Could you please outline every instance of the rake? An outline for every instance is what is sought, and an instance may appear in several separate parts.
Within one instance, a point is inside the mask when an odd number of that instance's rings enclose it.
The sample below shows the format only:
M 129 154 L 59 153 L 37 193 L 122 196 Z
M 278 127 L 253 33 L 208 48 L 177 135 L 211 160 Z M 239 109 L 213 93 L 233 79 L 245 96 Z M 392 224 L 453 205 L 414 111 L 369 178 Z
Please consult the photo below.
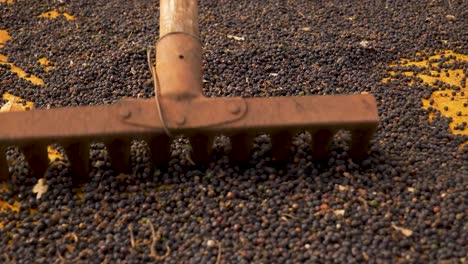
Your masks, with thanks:
M 130 148 L 132 140 L 145 140 L 149 145 L 154 163 L 158 166 L 169 161 L 171 144 L 174 137 L 182 135 L 188 138 L 192 147 L 192 159 L 195 163 L 209 160 L 215 136 L 224 135 L 230 138 L 232 148 L 228 155 L 232 162 L 248 160 L 254 139 L 258 134 L 270 134 L 272 146 L 271 152 L 274 160 L 283 161 L 288 159 L 291 144 L 295 134 L 306 131 L 311 134 L 311 155 L 316 159 L 326 158 L 335 133 L 340 130 L 351 131 L 349 150 L 350 158 L 361 159 L 367 155 L 369 145 L 378 124 L 378 113 L 375 98 L 370 94 L 319 96 L 282 96 L 263 98 L 220 97 L 208 98 L 203 96 L 202 48 L 199 36 L 197 0 L 160 0 L 160 37 L 156 44 L 156 66 L 152 69 L 156 97 L 151 99 L 123 99 L 113 105 L 69 107 L 50 109 L 37 109 L 24 112 L 0 113 L 0 123 L 6 125 L 0 131 L 0 179 L 8 179 L 9 173 L 5 152 L 8 146 L 18 146 L 24 154 L 34 175 L 43 176 L 49 165 L 47 146 L 56 143 L 63 146 L 73 173 L 81 177 L 89 174 L 90 145 L 94 142 L 103 142 L 106 146 L 114 170 L 124 173 L 130 171 Z

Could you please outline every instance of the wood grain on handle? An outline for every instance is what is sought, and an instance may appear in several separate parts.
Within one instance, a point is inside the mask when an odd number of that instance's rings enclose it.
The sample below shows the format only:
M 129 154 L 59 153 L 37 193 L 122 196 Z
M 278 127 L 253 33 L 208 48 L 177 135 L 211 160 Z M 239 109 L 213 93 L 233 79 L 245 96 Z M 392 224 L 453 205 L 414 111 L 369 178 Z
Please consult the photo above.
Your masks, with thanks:
M 158 80 L 159 93 L 162 97 L 166 97 L 178 100 L 184 100 L 191 99 L 202 96 L 203 78 L 202 55 L 202 47 L 199 39 L 199 28 L 197 0 L 160 0 L 160 37 L 157 43 L 156 50 L 156 73 Z M 184 33 L 168 35 L 175 32 Z
M 172 32 L 184 32 L 190 34 L 194 36 L 199 37 L 199 28 L 198 11 L 197 0 L 160 0 L 160 37 Z

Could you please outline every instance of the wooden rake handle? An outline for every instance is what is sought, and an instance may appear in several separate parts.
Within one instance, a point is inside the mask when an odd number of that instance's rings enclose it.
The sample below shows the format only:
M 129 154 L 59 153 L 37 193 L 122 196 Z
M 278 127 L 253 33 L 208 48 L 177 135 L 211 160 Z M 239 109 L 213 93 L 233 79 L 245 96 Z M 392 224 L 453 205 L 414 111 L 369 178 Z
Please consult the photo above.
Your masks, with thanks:
M 156 44 L 156 78 L 158 90 L 154 91 L 161 96 L 169 98 L 179 101 L 185 101 L 202 96 L 203 77 L 202 64 L 202 47 L 199 38 L 199 26 L 197 0 L 160 0 L 160 37 Z
M 199 35 L 199 25 L 197 0 L 160 0 L 160 35 L 161 39 L 164 35 L 174 32 L 184 32 L 192 35 L 198 37 Z

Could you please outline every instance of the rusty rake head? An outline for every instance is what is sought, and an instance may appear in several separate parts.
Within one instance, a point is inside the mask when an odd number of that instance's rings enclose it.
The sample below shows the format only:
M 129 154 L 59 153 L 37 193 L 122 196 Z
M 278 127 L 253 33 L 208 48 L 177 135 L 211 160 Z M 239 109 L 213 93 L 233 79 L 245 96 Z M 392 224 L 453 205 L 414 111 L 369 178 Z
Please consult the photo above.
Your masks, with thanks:
M 131 140 L 142 139 L 149 144 L 154 162 L 160 164 L 169 161 L 171 141 L 174 136 L 183 135 L 188 137 L 192 146 L 194 162 L 200 162 L 209 159 L 213 138 L 219 135 L 225 135 L 230 138 L 232 147 L 230 158 L 235 161 L 248 159 L 254 137 L 261 133 L 271 134 L 272 143 L 272 154 L 276 160 L 284 160 L 288 158 L 291 143 L 294 136 L 301 131 L 309 131 L 312 136 L 312 156 L 319 159 L 326 157 L 333 135 L 339 130 L 350 130 L 352 138 L 349 149 L 350 157 L 361 158 L 366 155 L 369 143 L 379 122 L 375 99 L 370 95 L 306 96 L 296 97 L 244 98 L 237 97 L 221 98 L 206 98 L 202 96 L 202 49 L 198 36 L 198 18 L 196 0 L 161 0 L 160 32 L 161 36 L 156 45 L 156 69 L 152 72 L 157 87 L 155 99 L 124 99 L 113 105 L 56 108 L 6 113 L 0 113 L 0 123 L 7 126 L 0 130 L 0 175 L 4 180 L 8 175 L 8 168 L 4 153 L 8 146 L 16 145 L 22 150 L 34 173 L 41 177 L 48 167 L 47 146 L 54 143 L 63 145 L 72 170 L 78 175 L 83 176 L 88 174 L 89 166 L 89 147 L 92 142 L 100 141 L 105 143 L 114 169 L 120 172 L 128 172 Z

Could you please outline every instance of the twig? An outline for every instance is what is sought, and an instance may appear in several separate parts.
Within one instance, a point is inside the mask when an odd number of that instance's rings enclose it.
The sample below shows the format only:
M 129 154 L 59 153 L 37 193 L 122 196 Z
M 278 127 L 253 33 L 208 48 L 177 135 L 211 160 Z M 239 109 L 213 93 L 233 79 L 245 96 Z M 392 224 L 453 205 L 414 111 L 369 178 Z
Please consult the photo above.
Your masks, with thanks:
M 11 264 L 16 264 L 16 260 L 13 256 L 13 259 L 10 259 L 9 255 L 6 253 L 4 253 L 6 263 Z
M 57 254 L 61 263 L 67 263 L 72 262 L 70 263 L 75 263 L 86 254 L 91 255 L 94 253 L 91 249 L 85 249 L 79 253 L 77 257 L 69 260 L 62 256 L 58 250 L 57 253 Z
M 122 215 L 121 217 L 121 209 L 118 209 L 118 213 L 116 217 L 117 220 L 118 218 L 118 221 L 113 225 L 116 227 L 120 227 L 127 219 L 128 218 L 127 215 Z
M 90 249 L 86 249 L 82 251 L 81 251 L 76 258 L 72 259 L 68 259 L 61 255 L 59 251 L 57 249 L 57 255 L 61 263 L 67 263 L 71 262 L 74 263 L 76 262 L 82 257 L 86 254 L 92 255 L 94 252 Z M 72 238 L 75 242 L 75 244 L 79 240 L 77 235 L 73 232 L 69 233 L 68 233 L 62 238 L 62 242 L 65 242 L 65 239 L 68 238 Z
M 216 264 L 220 264 L 221 263 L 222 247 L 222 243 L 220 240 L 218 243 L 218 251 L 217 255 Z
M 363 203 L 365 207 L 366 212 L 368 212 L 369 208 L 368 210 L 368 205 L 366 199 L 365 201 L 362 197 L 358 197 L 357 200 Z
M 299 219 L 299 218 L 291 214 L 287 213 L 283 213 L 282 215 L 281 213 L 281 216 L 286 217 L 293 219 L 297 219 L 295 220 Z
M 78 242 L 79 238 L 78 240 L 78 237 L 75 232 L 72 232 L 67 234 L 63 237 L 63 241 L 64 240 L 68 238 L 71 238 L 76 242 L 74 243 Z
M 82 251 L 81 251 L 77 257 L 71 260 L 70 261 L 70 262 L 75 263 L 86 254 L 91 255 L 94 253 L 91 249 L 86 249 Z
M 131 225 L 130 226 L 129 224 L 128 229 L 130 233 L 130 243 L 132 248 L 135 248 L 136 246 L 136 244 L 133 233 L 133 229 Z
M 62 256 L 58 250 L 57 251 L 57 255 L 61 263 L 67 263 L 67 260 Z
M 152 240 L 150 248 L 150 256 L 154 258 L 159 261 L 159 260 L 163 260 L 168 257 L 171 252 L 171 250 L 167 243 L 165 244 L 166 252 L 162 255 L 158 255 L 156 252 L 156 245 L 160 238 L 160 234 L 159 230 L 156 232 L 152 223 L 150 222 L 149 222 L 151 230 L 152 236 Z
M 298 10 L 298 12 L 303 18 L 307 18 L 306 17 L 302 12 Z
M 109 258 L 110 259 L 109 255 L 106 255 L 104 261 L 100 263 L 102 264 L 106 264 L 110 263 L 110 262 Z
M 151 58 L 151 48 L 147 48 L 147 61 L 148 65 L 153 81 L 155 93 L 155 99 L 159 117 L 163 126 L 163 128 L 166 134 L 170 137 L 172 137 L 172 134 L 171 134 L 164 118 L 162 106 L 161 105 L 159 95 L 160 97 L 160 88 L 159 79 L 156 70 L 152 65 Z

